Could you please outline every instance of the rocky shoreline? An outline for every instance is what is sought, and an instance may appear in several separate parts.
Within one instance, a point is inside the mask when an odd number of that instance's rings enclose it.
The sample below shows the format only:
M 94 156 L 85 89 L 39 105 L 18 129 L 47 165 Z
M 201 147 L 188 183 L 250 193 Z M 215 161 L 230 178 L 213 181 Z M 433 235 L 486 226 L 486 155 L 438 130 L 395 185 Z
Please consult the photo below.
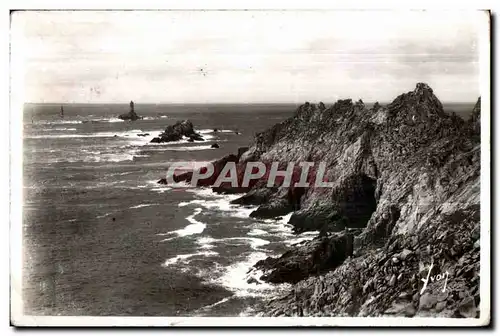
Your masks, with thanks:
M 259 205 L 251 216 L 259 218 L 272 218 L 293 212 L 290 220 L 295 232 L 321 231 L 315 240 L 294 246 L 280 258 L 271 258 L 258 262 L 254 267 L 265 273 L 258 281 L 285 282 L 295 284 L 290 292 L 270 300 L 261 309 L 261 314 L 267 316 L 412 316 L 479 317 L 480 185 L 480 99 L 476 105 L 469 120 L 445 113 L 441 103 L 428 85 L 419 82 L 413 91 L 402 94 L 385 107 L 377 103 L 369 110 L 362 101 L 340 100 L 330 107 L 306 103 L 298 108 L 294 116 L 256 135 L 253 145 L 214 162 L 216 175 L 197 182 L 201 186 L 212 186 L 226 162 L 234 162 L 238 170 L 238 182 L 247 163 L 258 161 L 267 165 L 277 161 L 284 165 L 291 162 L 326 162 L 326 179 L 334 184 L 332 188 L 280 188 L 282 181 L 278 180 L 273 187 L 266 187 L 267 176 L 253 182 L 247 187 L 234 188 L 225 183 L 213 190 L 218 193 L 247 193 L 233 203 Z M 177 181 L 190 181 L 193 173 L 185 173 L 173 179 Z M 298 181 L 299 170 L 291 180 Z

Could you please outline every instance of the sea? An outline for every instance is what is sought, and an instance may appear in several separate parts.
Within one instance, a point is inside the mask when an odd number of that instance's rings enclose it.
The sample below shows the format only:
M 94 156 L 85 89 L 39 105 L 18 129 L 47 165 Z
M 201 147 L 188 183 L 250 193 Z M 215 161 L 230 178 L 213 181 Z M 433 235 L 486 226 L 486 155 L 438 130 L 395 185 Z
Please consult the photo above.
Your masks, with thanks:
M 258 272 L 249 270 L 258 261 L 270 256 L 278 256 L 295 244 L 312 239 L 317 231 L 294 235 L 288 221 L 291 214 L 272 220 L 253 219 L 248 216 L 256 208 L 229 204 L 242 195 L 220 195 L 207 188 L 174 188 L 157 183 L 173 162 L 193 162 L 200 165 L 220 158 L 252 143 L 255 134 L 293 115 L 297 106 L 289 104 L 215 104 L 209 105 L 135 104 L 135 110 L 143 119 L 131 122 L 118 119 L 119 114 L 128 112 L 129 104 L 25 104 L 23 118 L 23 306 L 25 315 L 106 316 L 253 316 L 257 307 L 268 297 L 289 289 L 289 285 L 272 285 L 260 281 Z M 155 145 L 149 141 L 170 125 L 185 119 L 190 120 L 206 141 L 190 143 L 185 140 Z M 445 109 L 467 118 L 475 104 L 445 104 Z M 65 116 L 59 115 L 62 105 Z M 220 148 L 210 148 L 216 142 Z

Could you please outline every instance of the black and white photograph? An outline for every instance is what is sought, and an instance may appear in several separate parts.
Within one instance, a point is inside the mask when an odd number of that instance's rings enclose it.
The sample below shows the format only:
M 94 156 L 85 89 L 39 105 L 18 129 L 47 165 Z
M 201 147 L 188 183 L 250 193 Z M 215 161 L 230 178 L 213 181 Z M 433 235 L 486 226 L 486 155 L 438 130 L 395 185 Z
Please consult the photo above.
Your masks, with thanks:
M 487 326 L 491 320 L 490 253 L 490 11 L 479 10 L 23 10 L 10 12 L 11 142 L 18 150 L 11 173 L 14 209 L 11 215 L 11 323 L 15 326 L 193 326 L 285 326 L 308 325 L 335 326 Z

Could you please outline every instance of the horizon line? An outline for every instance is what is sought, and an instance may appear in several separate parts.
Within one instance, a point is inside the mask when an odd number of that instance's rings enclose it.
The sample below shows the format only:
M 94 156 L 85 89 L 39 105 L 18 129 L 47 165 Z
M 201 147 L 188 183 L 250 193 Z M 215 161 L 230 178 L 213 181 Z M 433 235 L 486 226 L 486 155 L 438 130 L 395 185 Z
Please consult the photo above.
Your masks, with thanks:
M 143 102 L 143 103 L 132 100 L 135 105 L 300 105 L 306 102 L 317 104 L 321 102 L 325 104 L 334 104 L 338 101 L 319 101 L 289 102 L 191 102 L 187 103 L 183 102 Z M 130 101 L 126 102 L 26 102 L 22 104 L 54 105 L 128 105 Z M 460 101 L 448 101 L 440 100 L 441 103 L 476 103 L 477 99 L 476 100 Z M 362 101 L 366 104 L 373 104 L 378 102 L 380 104 L 389 104 L 393 101 Z M 354 102 L 359 101 L 351 98 L 340 99 L 341 100 L 345 100 L 350 99 Z

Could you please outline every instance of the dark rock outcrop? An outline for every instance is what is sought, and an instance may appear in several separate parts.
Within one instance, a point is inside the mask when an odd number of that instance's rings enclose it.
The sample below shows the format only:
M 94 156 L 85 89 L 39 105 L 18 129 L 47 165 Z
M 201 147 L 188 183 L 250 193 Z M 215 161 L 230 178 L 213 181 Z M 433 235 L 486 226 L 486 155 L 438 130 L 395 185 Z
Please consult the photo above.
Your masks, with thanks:
M 178 141 L 186 137 L 190 142 L 199 141 L 204 141 L 204 138 L 200 134 L 195 132 L 192 122 L 187 120 L 177 122 L 173 125 L 169 125 L 159 136 L 152 139 L 151 142 L 154 143 L 160 143 L 167 142 Z
M 270 257 L 255 264 L 255 268 L 265 272 L 259 279 L 273 283 L 281 283 L 285 282 L 292 283 L 296 283 L 310 276 L 317 276 L 342 264 L 348 257 L 352 256 L 353 250 L 353 233 L 344 232 L 341 234 L 321 237 L 295 246 L 278 258 L 274 258 Z
M 220 148 L 219 144 L 217 143 L 215 143 L 211 145 L 211 148 Z
M 273 316 L 377 316 L 478 317 L 480 300 L 479 291 L 479 213 L 479 206 L 472 206 L 460 211 L 437 216 L 429 222 L 427 227 L 419 232 L 409 233 L 394 236 L 385 247 L 373 249 L 368 253 L 346 259 L 342 264 L 330 272 L 317 276 L 311 276 L 297 283 L 292 292 L 273 299 L 262 308 L 263 314 Z M 421 279 L 427 277 L 430 266 L 434 262 L 430 277 L 441 280 L 429 281 L 424 293 L 420 294 L 423 283 Z M 443 293 L 445 282 L 447 287 Z
M 238 147 L 238 152 L 237 154 L 239 160 L 245 152 L 248 151 L 249 147 L 241 147 L 239 149 Z

